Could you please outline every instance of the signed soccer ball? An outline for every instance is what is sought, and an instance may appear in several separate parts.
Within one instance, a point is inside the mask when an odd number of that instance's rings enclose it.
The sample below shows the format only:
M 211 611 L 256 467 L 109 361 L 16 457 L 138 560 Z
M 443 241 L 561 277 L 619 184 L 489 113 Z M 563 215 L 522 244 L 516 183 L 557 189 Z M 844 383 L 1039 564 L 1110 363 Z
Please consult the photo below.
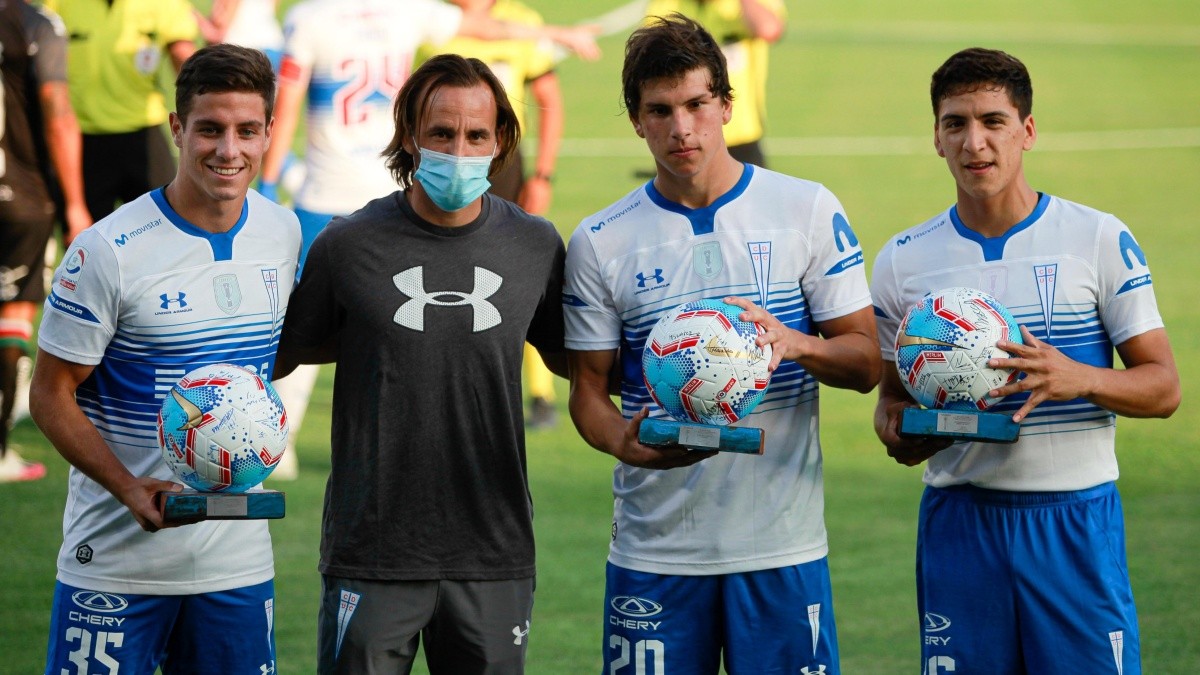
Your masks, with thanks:
M 990 295 L 971 288 L 954 287 L 927 295 L 910 309 L 900 325 L 895 342 L 896 362 L 902 384 L 916 401 L 927 408 L 970 410 L 985 410 L 999 401 L 987 395 L 989 391 L 1016 379 L 1018 371 L 989 368 L 986 362 L 992 358 L 1007 358 L 1009 354 L 995 346 L 998 340 L 1004 339 L 1017 343 L 1023 343 L 1017 323 L 1009 310 Z
M 166 463 L 183 483 L 199 491 L 240 493 L 262 482 L 280 461 L 286 446 L 288 426 L 283 404 L 273 387 L 251 370 L 230 364 L 215 364 L 200 367 L 186 374 L 165 396 L 157 420 L 159 443 Z
M 657 405 L 678 421 L 717 425 L 729 425 L 748 415 L 764 396 L 770 376 L 768 366 L 771 356 L 771 346 L 758 347 L 754 339 L 763 331 L 760 325 L 738 319 L 743 310 L 720 300 L 706 299 L 683 304 L 662 316 L 653 328 L 644 346 L 642 364 L 646 384 Z

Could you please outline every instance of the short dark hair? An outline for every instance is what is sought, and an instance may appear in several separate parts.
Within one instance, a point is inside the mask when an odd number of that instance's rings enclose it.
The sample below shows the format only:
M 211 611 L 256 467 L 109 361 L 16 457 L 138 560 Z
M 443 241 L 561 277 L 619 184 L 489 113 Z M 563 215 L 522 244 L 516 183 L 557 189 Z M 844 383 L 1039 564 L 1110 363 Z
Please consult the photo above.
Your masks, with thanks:
M 1024 64 L 1018 59 L 1003 51 L 975 47 L 962 50 L 953 55 L 933 74 L 931 84 L 931 99 L 934 114 L 937 118 L 940 102 L 948 97 L 971 92 L 984 88 L 992 88 L 1006 91 L 1010 101 L 1017 109 L 1022 121 L 1032 113 L 1033 91 L 1030 76 Z
M 195 97 L 206 93 L 247 92 L 261 95 L 264 101 L 267 122 L 272 119 L 276 92 L 275 75 L 269 60 L 262 51 L 224 43 L 205 46 L 198 50 L 184 62 L 176 80 L 175 106 L 177 115 L 184 121 L 190 111 Z
M 733 91 L 729 82 L 726 60 L 716 40 L 697 22 L 678 13 L 663 17 L 652 17 L 649 23 L 633 32 L 626 43 L 622 80 L 624 105 L 630 117 L 636 117 L 641 100 L 642 88 L 649 81 L 662 78 L 681 79 L 696 68 L 707 68 L 711 77 L 709 86 L 711 94 L 728 102 L 733 101 Z
M 412 140 L 414 145 L 433 93 L 440 87 L 472 88 L 483 84 L 490 89 L 495 100 L 497 114 L 495 132 L 499 148 L 489 168 L 489 176 L 497 173 L 511 158 L 520 140 L 520 128 L 504 87 L 486 64 L 476 58 L 465 58 L 456 54 L 442 54 L 429 59 L 408 77 L 397 96 L 393 109 L 395 129 L 394 136 L 382 155 L 386 160 L 386 165 L 401 188 L 411 186 L 416 166 L 415 157 L 402 147 L 406 139 Z

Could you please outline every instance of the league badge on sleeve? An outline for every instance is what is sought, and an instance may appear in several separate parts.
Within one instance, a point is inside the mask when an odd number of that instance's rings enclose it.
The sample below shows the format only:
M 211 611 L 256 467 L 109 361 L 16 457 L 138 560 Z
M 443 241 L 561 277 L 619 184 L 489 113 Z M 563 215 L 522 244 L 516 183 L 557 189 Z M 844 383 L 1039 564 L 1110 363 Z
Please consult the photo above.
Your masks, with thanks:
M 963 441 L 1010 443 L 1017 440 L 1021 426 L 1004 413 L 984 412 L 999 401 L 987 395 L 991 390 L 1013 381 L 1017 376 L 1016 371 L 987 367 L 988 359 L 1007 358 L 1009 354 L 995 346 L 999 339 L 1022 343 L 1019 327 L 1009 310 L 994 298 L 976 289 L 956 287 L 929 294 L 916 303 L 905 316 L 897 333 L 895 345 L 896 362 L 902 384 L 912 397 L 926 409 L 910 408 L 903 410 L 899 431 L 901 436 L 941 436 Z

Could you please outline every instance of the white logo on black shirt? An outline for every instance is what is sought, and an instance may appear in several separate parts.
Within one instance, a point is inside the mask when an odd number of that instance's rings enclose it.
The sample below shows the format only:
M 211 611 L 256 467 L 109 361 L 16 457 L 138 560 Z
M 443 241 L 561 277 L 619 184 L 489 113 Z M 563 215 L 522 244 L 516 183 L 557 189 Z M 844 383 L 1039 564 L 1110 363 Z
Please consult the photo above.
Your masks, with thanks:
M 497 292 L 503 283 L 502 277 L 481 267 L 474 267 L 474 289 L 470 293 L 454 290 L 442 290 L 429 292 L 425 290 L 422 266 L 417 266 L 395 275 L 393 281 L 398 290 L 411 298 L 398 309 L 394 316 L 394 323 L 423 333 L 425 307 L 429 305 L 448 307 L 470 305 L 473 309 L 473 332 L 481 332 L 501 324 L 502 318 L 496 307 L 486 300 Z

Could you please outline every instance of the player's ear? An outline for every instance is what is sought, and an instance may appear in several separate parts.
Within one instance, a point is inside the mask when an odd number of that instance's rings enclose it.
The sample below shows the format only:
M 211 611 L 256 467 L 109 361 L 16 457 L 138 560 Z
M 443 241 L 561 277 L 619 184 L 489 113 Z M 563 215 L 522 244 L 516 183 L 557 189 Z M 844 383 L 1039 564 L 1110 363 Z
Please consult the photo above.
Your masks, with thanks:
M 935 120 L 934 129 L 934 143 L 935 149 L 939 157 L 945 158 L 945 153 L 941 143 L 938 126 L 938 124 Z
M 635 115 L 630 115 L 630 120 L 636 134 L 641 138 L 645 138 L 642 126 Z
M 182 133 L 184 124 L 183 121 L 176 112 L 169 112 L 169 124 L 173 142 L 177 148 L 182 148 Z
M 1033 115 L 1029 114 L 1023 121 L 1024 130 L 1026 135 L 1022 145 L 1023 149 L 1027 151 L 1032 149 L 1036 141 L 1037 137 L 1036 126 L 1034 120 Z

